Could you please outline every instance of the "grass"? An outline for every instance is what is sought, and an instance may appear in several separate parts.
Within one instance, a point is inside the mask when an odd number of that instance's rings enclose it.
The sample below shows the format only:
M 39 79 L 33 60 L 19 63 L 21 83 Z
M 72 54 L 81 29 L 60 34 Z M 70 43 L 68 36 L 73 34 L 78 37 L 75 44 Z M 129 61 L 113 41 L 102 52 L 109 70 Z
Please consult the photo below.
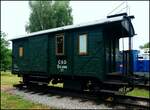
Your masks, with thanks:
M 1 92 L 1 109 L 50 109 L 48 107 L 40 104 L 36 104 L 31 102 L 27 100 L 22 99 L 20 96 L 14 95 L 9 94 L 4 92 Z
M 10 94 L 6 92 L 2 91 L 1 92 L 1 109 L 50 109 L 50 108 L 46 106 L 41 104 L 37 104 L 30 101 L 24 99 L 19 96 Z M 13 86 L 13 84 L 19 84 L 19 81 L 23 80 L 22 79 L 18 77 L 16 76 L 18 75 L 13 75 L 9 72 L 1 72 L 1 81 L 0 79 L 1 83 L 1 89 L 6 87 L 10 87 L 9 88 Z
M 19 81 L 23 80 L 19 77 L 16 76 L 18 75 L 13 75 L 9 72 L 1 72 L 1 85 L 11 85 L 12 86 L 14 84 L 19 84 Z
M 127 94 L 127 95 L 132 96 L 138 96 L 143 97 L 150 98 L 150 91 L 142 89 L 135 88 L 134 90 L 128 93 Z
M 63 88 L 63 83 L 53 84 L 50 82 L 48 86 L 51 86 Z

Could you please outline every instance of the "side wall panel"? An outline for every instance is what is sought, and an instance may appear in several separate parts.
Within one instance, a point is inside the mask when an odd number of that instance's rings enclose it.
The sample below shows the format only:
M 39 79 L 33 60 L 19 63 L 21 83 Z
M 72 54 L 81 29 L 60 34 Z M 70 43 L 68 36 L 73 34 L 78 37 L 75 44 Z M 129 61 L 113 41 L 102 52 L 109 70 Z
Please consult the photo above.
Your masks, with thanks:
M 95 28 L 97 27 L 91 28 L 93 27 L 89 28 L 88 28 L 77 30 L 77 33 L 75 33 L 74 38 L 74 69 L 74 75 L 83 76 L 90 76 L 98 78 L 103 80 L 105 75 L 104 70 L 105 63 L 104 62 L 105 58 L 104 53 L 104 46 L 103 33 L 101 28 L 99 27 Z M 78 46 L 79 35 L 83 33 L 86 33 L 88 38 L 87 39 L 88 43 L 87 41 L 88 46 L 87 47 L 88 55 L 79 55 Z
M 28 52 L 30 59 L 30 64 L 29 62 L 30 67 L 30 71 L 34 73 L 38 73 L 37 74 L 42 72 L 43 73 L 47 73 L 47 68 L 48 58 L 47 60 L 48 56 L 47 58 L 48 48 L 48 36 L 46 35 L 40 35 L 42 36 L 30 37 L 29 40 L 29 54 Z
M 29 61 L 28 50 L 29 50 L 28 43 L 28 39 L 19 39 L 21 40 L 17 40 L 13 41 L 13 50 L 12 55 L 13 53 L 12 57 L 13 55 L 12 59 L 13 61 L 12 68 L 13 72 L 18 72 L 18 71 L 22 72 L 29 71 L 29 64 L 28 66 Z M 21 58 L 19 55 L 19 48 L 22 47 L 23 49 L 23 55 Z
M 53 75 L 57 73 L 56 68 L 56 64 L 57 66 L 56 60 L 55 47 L 55 35 L 53 34 L 49 34 L 48 40 L 49 40 L 48 48 L 49 56 L 48 55 L 49 59 L 49 64 L 48 67 L 50 76 L 51 75 Z
M 73 43 L 72 38 L 73 38 L 71 33 L 67 31 L 65 32 L 61 32 L 57 33 L 49 34 L 49 46 L 48 44 L 49 48 L 49 64 L 48 69 L 49 67 L 49 73 L 53 75 L 70 75 L 68 76 L 72 75 L 72 67 L 71 69 L 72 65 L 71 67 L 72 63 L 72 59 L 71 58 L 73 57 L 71 51 L 72 53 L 72 41 Z M 58 35 L 59 34 L 64 34 L 64 55 L 60 56 L 62 55 L 56 55 L 56 35 Z

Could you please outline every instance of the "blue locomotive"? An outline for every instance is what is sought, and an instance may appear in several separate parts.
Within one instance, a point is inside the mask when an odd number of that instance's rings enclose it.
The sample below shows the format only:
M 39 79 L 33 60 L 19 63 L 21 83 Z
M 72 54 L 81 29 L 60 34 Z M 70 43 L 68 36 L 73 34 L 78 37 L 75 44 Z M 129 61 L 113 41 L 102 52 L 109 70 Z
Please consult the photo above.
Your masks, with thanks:
M 149 74 L 150 70 L 149 68 L 150 64 L 150 61 L 149 52 L 140 53 L 140 51 L 138 50 L 132 50 L 133 62 L 131 63 L 133 63 L 132 67 L 133 65 L 133 70 L 134 74 L 136 74 L 142 76 L 148 76 L 149 78 Z M 123 62 L 123 56 L 126 60 L 127 56 L 126 55 L 127 51 L 120 51 L 119 55 L 120 57 L 120 59 L 117 63 L 117 70 L 122 74 L 126 71 L 127 67 L 123 65 L 127 64 L 127 59 L 126 62 Z

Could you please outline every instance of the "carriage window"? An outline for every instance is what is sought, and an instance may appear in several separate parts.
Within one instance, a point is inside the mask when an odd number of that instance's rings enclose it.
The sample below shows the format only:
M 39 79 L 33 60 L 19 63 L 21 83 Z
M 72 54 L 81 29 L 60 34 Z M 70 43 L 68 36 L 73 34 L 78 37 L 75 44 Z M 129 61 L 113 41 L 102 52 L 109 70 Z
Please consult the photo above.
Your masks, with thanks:
M 64 35 L 57 35 L 56 38 L 56 55 L 64 55 Z
M 79 55 L 86 55 L 87 53 L 87 34 L 83 34 L 79 36 Z
M 23 47 L 19 47 L 19 57 L 23 57 L 23 52 L 24 54 L 23 50 L 24 51 Z

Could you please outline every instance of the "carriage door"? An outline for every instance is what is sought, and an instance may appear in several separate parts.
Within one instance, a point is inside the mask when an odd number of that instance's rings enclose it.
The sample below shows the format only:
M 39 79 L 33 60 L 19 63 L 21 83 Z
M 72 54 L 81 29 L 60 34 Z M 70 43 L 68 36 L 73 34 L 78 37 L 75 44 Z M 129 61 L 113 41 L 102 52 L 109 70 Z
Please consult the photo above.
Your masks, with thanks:
M 29 43 L 30 42 L 29 48 L 30 52 L 29 50 L 30 60 L 30 71 L 32 71 L 39 74 L 40 72 L 43 76 L 43 73 L 47 73 L 47 54 L 48 36 L 46 35 L 38 35 L 40 36 L 30 37 Z
M 118 71 L 117 70 L 117 63 L 119 59 L 119 55 L 118 57 L 119 51 L 119 43 L 117 39 L 118 38 L 106 38 L 105 41 L 105 47 L 106 51 L 105 49 L 106 57 L 106 73 L 110 73 Z

